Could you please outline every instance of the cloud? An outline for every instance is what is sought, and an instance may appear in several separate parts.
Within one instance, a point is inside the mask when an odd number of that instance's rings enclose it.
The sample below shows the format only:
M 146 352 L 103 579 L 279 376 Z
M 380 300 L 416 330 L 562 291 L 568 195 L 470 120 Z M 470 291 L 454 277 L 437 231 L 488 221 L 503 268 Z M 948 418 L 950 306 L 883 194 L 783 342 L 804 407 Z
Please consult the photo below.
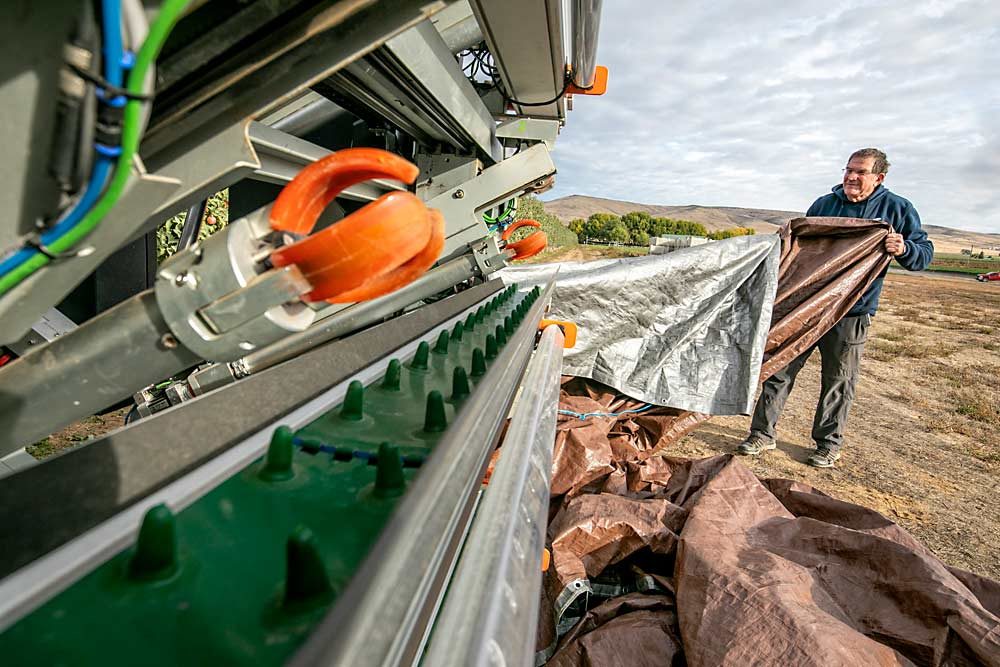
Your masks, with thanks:
M 577 193 L 648 203 L 721 205 L 802 210 L 840 180 L 840 170 L 852 150 L 870 145 L 885 149 L 893 165 L 886 185 L 914 202 L 925 223 L 1000 233 L 1000 78 L 1000 3 L 990 0 L 847 2 L 832 8 L 821 2 L 775 4 L 759 0 L 714 3 L 710 6 L 631 0 L 604 3 L 598 60 L 612 71 L 607 95 L 595 99 L 578 96 L 556 148 L 557 186 L 546 199 Z

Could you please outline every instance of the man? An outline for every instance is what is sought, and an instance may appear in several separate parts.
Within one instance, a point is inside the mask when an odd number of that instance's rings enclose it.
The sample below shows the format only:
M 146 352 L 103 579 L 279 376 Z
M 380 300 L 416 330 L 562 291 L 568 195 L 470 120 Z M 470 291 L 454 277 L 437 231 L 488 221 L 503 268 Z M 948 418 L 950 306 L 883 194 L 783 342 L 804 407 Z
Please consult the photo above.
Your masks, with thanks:
M 775 425 L 799 372 L 814 349 L 818 347 L 822 358 L 821 389 L 811 434 L 817 448 L 806 461 L 814 467 L 829 468 L 840 458 L 846 420 L 854 395 L 861 357 L 871 318 L 876 312 L 886 268 L 847 314 L 810 349 L 765 382 L 755 407 L 749 437 L 736 448 L 738 454 L 753 455 L 775 448 Z M 919 216 L 911 203 L 886 189 L 883 184 L 889 165 L 885 153 L 872 147 L 853 152 L 844 171 L 843 183 L 833 188 L 832 193 L 817 199 L 807 211 L 806 216 L 846 217 L 883 220 L 891 224 L 892 230 L 883 243 L 886 250 L 903 267 L 912 271 L 924 270 L 933 258 L 933 245 L 921 227 Z

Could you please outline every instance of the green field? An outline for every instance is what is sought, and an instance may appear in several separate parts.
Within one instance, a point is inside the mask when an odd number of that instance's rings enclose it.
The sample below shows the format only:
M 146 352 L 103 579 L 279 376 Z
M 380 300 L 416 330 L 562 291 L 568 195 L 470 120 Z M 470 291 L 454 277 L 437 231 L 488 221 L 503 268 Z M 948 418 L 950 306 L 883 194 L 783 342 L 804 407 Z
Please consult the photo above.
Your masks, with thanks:
M 975 275 L 1000 270 L 1000 258 L 995 253 L 993 257 L 985 257 L 980 260 L 977 256 L 971 257 L 967 255 L 949 253 L 936 253 L 932 262 L 927 270 L 934 271 Z

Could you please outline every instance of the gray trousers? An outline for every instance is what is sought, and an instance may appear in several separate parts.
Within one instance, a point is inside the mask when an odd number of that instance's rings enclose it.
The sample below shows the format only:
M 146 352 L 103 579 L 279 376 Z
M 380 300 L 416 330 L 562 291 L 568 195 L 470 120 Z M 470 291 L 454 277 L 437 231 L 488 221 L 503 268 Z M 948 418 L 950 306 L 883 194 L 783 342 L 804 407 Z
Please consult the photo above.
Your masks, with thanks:
M 855 395 L 855 387 L 860 367 L 860 362 L 871 319 L 868 314 L 843 318 L 811 348 L 794 360 L 785 368 L 765 381 L 755 407 L 751 424 L 751 433 L 771 439 L 775 439 L 775 426 L 793 386 L 797 375 L 815 349 L 819 348 L 822 361 L 821 390 L 813 422 L 812 437 L 818 447 L 837 451 L 843 445 L 843 435 L 849 411 Z

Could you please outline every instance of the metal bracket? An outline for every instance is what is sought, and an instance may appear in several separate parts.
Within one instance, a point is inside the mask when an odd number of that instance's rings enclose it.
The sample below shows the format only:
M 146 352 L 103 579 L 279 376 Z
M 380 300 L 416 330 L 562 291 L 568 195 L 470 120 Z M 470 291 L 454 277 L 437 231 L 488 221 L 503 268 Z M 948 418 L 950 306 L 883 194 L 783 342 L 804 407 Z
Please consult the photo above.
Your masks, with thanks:
M 203 247 L 195 246 L 170 258 L 158 272 L 155 288 L 157 304 L 171 330 L 184 345 L 204 359 L 215 361 L 230 361 L 260 347 L 274 342 L 290 333 L 303 330 L 315 320 L 316 312 L 295 297 L 312 289 L 296 267 L 267 270 L 254 259 L 270 249 L 270 244 L 263 240 L 270 232 L 267 222 L 268 206 L 232 223 L 219 233 L 206 240 Z
M 508 117 L 498 118 L 497 137 L 501 140 L 510 140 L 503 143 L 517 144 L 521 142 L 544 142 L 551 151 L 557 138 L 561 127 L 563 123 L 558 120 L 551 120 L 523 117 Z
M 478 176 L 446 190 L 427 202 L 428 206 L 440 210 L 446 219 L 446 244 L 441 256 L 442 261 L 467 253 L 467 248 L 489 237 L 489 230 L 481 218 L 481 212 L 499 202 L 524 193 L 544 188 L 557 171 L 545 143 L 538 143 L 520 153 L 484 170 Z

